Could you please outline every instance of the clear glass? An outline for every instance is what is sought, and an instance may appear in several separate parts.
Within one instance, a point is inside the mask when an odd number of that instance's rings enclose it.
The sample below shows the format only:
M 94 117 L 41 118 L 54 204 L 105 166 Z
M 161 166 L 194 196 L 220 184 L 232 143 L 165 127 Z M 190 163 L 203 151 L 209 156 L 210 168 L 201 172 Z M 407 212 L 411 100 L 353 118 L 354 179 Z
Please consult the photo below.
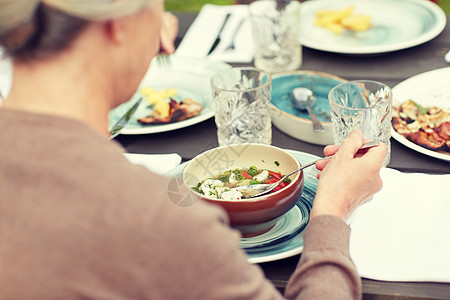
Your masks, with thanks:
M 300 5 L 298 1 L 263 0 L 254 2 L 249 5 L 253 33 L 255 44 L 255 56 L 254 63 L 256 67 L 271 73 L 278 72 L 296 70 L 301 67 L 302 61 L 302 47 L 300 41 L 300 22 L 301 18 Z
M 211 82 L 215 111 L 215 120 L 217 127 L 218 142 L 220 146 L 233 144 L 254 143 L 271 144 L 272 138 L 272 132 L 270 110 L 269 106 L 271 98 L 271 74 L 255 68 L 232 68 L 212 75 Z
M 363 80 L 358 80 L 341 84 L 333 88 L 329 94 L 329 99 L 331 115 L 333 126 L 335 144 L 339 145 L 348 135 L 353 129 L 361 129 L 365 138 L 385 143 L 388 147 L 388 153 L 383 165 L 386 166 L 390 161 L 390 150 L 392 102 L 392 91 L 387 85 L 375 81 Z

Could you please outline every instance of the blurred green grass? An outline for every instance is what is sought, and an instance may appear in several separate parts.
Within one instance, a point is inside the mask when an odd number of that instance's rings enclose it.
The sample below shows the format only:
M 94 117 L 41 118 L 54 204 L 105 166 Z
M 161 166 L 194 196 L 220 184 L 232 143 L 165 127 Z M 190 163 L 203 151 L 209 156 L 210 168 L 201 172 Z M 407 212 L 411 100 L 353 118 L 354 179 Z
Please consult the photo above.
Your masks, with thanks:
M 200 10 L 203 5 L 208 3 L 212 4 L 223 5 L 228 5 L 240 2 L 235 0 L 165 0 L 165 9 L 168 11 L 187 11 L 196 12 Z M 444 11 L 448 14 L 450 13 L 450 0 L 437 0 L 438 4 L 442 7 Z M 423 1 L 429 1 L 425 0 Z
M 440 0 L 439 3 L 439 4 L 447 14 L 450 14 L 450 0 Z
M 188 11 L 195 12 L 200 10 L 203 5 L 209 3 L 209 4 L 224 5 L 228 5 L 233 4 L 236 2 L 232 0 L 165 0 L 165 9 L 168 11 Z

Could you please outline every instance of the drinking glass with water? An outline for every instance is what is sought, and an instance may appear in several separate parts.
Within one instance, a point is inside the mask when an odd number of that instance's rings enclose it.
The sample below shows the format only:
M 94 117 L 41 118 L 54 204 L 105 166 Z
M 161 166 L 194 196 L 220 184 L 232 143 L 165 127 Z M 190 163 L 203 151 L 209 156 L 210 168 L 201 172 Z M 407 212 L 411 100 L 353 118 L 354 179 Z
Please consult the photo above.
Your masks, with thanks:
M 212 75 L 211 82 L 215 112 L 215 120 L 217 127 L 218 142 L 220 146 L 224 145 L 248 143 L 254 143 L 271 144 L 272 138 L 272 132 L 270 112 L 271 88 L 271 77 L 268 73 L 258 69 L 252 68 L 232 68 Z
M 340 145 L 353 129 L 358 129 L 363 132 L 364 138 L 385 143 L 389 149 L 385 160 L 383 164 L 385 167 L 390 161 L 391 146 L 390 148 L 392 109 L 392 90 L 384 84 L 375 81 L 365 80 L 360 80 L 343 83 L 335 87 L 330 91 L 329 96 L 330 109 L 333 126 L 335 144 Z

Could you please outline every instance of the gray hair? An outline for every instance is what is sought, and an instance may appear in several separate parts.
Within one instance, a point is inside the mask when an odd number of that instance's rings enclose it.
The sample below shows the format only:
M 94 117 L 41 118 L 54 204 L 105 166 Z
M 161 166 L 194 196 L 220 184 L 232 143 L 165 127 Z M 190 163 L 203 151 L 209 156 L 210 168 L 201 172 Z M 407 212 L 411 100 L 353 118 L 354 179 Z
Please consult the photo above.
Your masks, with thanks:
M 86 25 L 88 21 L 102 21 L 114 19 L 133 14 L 146 7 L 151 5 L 158 0 L 0 0 L 0 43 L 4 46 L 7 53 L 12 56 L 19 57 L 32 57 L 41 56 L 47 52 L 54 52 L 60 50 L 65 47 L 76 34 Z M 39 42 L 47 35 L 53 35 L 52 39 L 48 39 L 43 43 Z M 33 54 L 40 51 L 39 55 Z M 42 44 L 46 46 L 42 50 Z M 60 39 L 53 42 L 58 37 Z M 51 46 L 53 43 L 55 47 Z

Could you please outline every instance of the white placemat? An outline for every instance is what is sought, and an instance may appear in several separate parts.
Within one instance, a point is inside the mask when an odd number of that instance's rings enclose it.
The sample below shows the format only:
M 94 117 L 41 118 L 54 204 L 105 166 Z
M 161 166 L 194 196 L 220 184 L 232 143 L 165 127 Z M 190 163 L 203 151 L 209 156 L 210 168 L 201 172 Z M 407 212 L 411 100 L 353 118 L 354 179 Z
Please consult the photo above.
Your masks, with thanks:
M 251 27 L 247 5 L 234 5 L 222 6 L 207 4 L 202 7 L 198 15 L 186 33 L 182 41 L 176 50 L 176 54 L 180 56 L 200 58 L 208 58 L 225 62 L 246 63 L 253 61 L 254 51 L 254 47 Z M 227 13 L 232 13 L 225 26 L 221 36 L 221 40 L 216 49 L 208 57 L 208 53 L 216 38 Z M 224 51 L 232 39 L 233 34 L 239 25 L 241 25 L 237 33 L 235 41 L 235 49 L 232 51 Z M 244 20 L 242 24 L 240 20 Z
M 176 167 L 180 164 L 182 159 L 181 156 L 175 153 L 169 154 L 138 154 L 124 153 L 125 156 L 131 163 L 145 166 L 147 168 L 151 171 L 162 175 L 168 172 Z
M 357 209 L 352 216 L 350 225 L 351 227 L 350 252 L 360 274 L 363 277 L 379 280 L 396 281 L 417 281 L 450 282 L 450 175 L 407 174 L 388 168 L 383 168 L 380 173 L 384 184 L 381 191 L 375 195 L 373 200 Z

